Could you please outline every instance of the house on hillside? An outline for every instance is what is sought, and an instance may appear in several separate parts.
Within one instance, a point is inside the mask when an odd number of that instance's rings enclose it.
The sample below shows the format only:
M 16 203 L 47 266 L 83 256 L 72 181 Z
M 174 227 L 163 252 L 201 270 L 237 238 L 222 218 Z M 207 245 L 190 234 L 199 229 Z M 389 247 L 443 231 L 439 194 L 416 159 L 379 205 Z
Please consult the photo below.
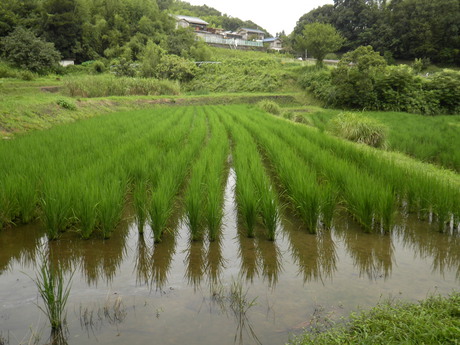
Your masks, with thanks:
M 208 23 L 200 18 L 187 16 L 180 15 L 176 15 L 176 28 L 182 27 L 185 28 L 190 27 L 194 29 L 196 31 L 206 31 Z
M 267 38 L 263 40 L 264 45 L 267 45 L 269 50 L 270 49 L 272 50 L 281 51 L 283 48 L 281 39 L 276 37 L 277 38 Z
M 237 32 L 237 34 L 241 35 L 244 40 L 263 40 L 265 36 L 265 33 L 262 31 L 257 29 L 245 28 L 240 28 Z

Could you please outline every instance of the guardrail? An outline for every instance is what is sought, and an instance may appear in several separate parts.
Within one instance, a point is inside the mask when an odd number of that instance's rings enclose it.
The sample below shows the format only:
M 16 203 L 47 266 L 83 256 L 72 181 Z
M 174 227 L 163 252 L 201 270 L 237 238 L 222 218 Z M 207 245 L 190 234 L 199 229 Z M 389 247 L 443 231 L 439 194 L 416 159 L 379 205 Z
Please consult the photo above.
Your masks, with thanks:
M 263 47 L 263 43 L 261 42 L 253 41 L 249 41 L 238 39 L 230 39 L 220 38 L 213 36 L 200 35 L 200 36 L 206 43 L 217 44 L 229 45 L 235 47 L 242 46 Z

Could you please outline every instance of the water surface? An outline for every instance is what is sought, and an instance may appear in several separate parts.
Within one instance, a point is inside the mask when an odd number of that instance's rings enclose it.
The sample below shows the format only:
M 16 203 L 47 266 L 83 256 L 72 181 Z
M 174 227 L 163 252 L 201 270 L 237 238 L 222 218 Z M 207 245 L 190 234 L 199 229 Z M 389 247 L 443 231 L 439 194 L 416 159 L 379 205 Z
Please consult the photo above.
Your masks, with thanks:
M 460 286 L 460 237 L 456 231 L 446 234 L 437 232 L 437 225 L 417 220 L 416 216 L 401 218 L 391 234 L 366 234 L 342 212 L 337 215 L 333 229 L 314 235 L 309 235 L 294 218 L 285 216 L 280 224 L 275 242 L 266 241 L 261 228 L 255 239 L 249 239 L 238 230 L 233 193 L 234 176 L 231 172 L 226 191 L 224 228 L 218 242 L 190 242 L 187 226 L 178 219 L 175 234 L 167 234 L 161 244 L 154 244 L 149 227 L 141 237 L 132 217 L 127 216 L 110 240 L 96 239 L 85 241 L 72 233 L 65 234 L 60 240 L 48 243 L 38 226 L 24 226 L 0 232 L 0 336 L 14 344 L 29 341 L 32 333 L 38 335 L 42 344 L 47 342 L 50 330 L 37 305 L 42 305 L 31 277 L 35 276 L 44 256 L 54 265 L 63 266 L 67 277 L 74 271 L 71 293 L 67 308 L 68 344 L 145 344 L 283 344 L 294 334 L 299 334 L 304 327 L 311 327 L 313 318 L 329 317 L 337 319 L 360 307 L 367 308 L 384 299 L 397 298 L 414 301 L 435 293 L 447 294 Z

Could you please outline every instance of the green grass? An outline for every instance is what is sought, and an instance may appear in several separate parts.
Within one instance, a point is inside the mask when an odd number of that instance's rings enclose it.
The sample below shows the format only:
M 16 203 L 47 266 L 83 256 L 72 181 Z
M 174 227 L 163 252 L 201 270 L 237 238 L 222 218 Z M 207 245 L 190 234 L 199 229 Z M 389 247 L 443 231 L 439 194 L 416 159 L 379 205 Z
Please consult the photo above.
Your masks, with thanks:
M 313 324 L 310 330 L 290 341 L 290 344 L 302 345 L 313 344 L 317 345 L 326 344 L 380 344 L 384 345 L 393 344 L 458 344 L 460 337 L 460 293 L 453 293 L 448 297 L 432 296 L 418 303 L 398 302 L 384 302 L 367 311 L 362 311 L 351 314 L 349 320 L 322 331 L 321 328 L 329 325 Z
M 399 112 L 374 112 L 366 111 L 361 114 L 368 118 L 374 119 L 385 125 L 388 129 L 387 138 L 387 145 L 389 150 L 402 152 L 420 160 L 426 162 L 434 163 L 449 169 L 460 172 L 460 151 L 457 144 L 460 140 L 460 115 L 440 116 L 424 116 Z M 329 121 L 340 112 L 336 110 L 314 109 L 311 113 L 307 113 L 303 115 L 307 122 L 315 126 L 321 130 L 327 130 L 329 125 Z

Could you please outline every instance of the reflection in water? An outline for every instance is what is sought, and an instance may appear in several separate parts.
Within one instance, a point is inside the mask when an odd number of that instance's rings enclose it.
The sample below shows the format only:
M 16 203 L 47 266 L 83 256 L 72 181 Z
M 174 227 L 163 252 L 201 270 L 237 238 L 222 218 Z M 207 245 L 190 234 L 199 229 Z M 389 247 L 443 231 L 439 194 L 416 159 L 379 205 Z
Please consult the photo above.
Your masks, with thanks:
M 203 241 L 189 241 L 186 258 L 186 269 L 185 276 L 189 284 L 193 286 L 195 290 L 199 288 L 203 275 L 205 268 L 205 262 Z
M 0 231 L 0 275 L 10 269 L 10 265 L 15 261 L 19 263 L 23 266 L 34 264 L 37 256 L 41 241 L 41 236 L 42 238 L 45 232 L 38 230 L 38 226 L 31 225 L 27 225 L 19 228 L 3 230 Z
M 150 262 L 151 254 L 151 250 L 153 250 L 150 245 L 147 244 L 144 237 L 144 233 L 138 232 L 138 239 L 136 247 L 134 262 L 135 260 L 134 269 L 136 273 L 136 284 L 138 285 L 149 284 L 150 280 L 150 272 L 151 272 L 150 268 L 151 264 Z
M 210 287 L 217 285 L 221 285 L 221 275 L 224 268 L 225 260 L 222 253 L 222 237 L 220 231 L 219 234 L 215 241 L 209 243 L 207 254 L 207 266 L 208 282 Z
M 255 241 L 258 255 L 259 253 L 260 260 L 259 260 L 261 267 L 260 271 L 261 271 L 264 279 L 267 279 L 269 287 L 274 288 L 278 281 L 278 276 L 282 269 L 282 265 L 281 256 L 279 249 L 275 241 L 269 241 L 265 239 L 258 237 Z
M 246 279 L 247 281 L 252 283 L 258 275 L 258 258 L 255 243 L 255 239 L 248 238 L 245 233 L 242 229 L 238 229 L 237 239 L 239 243 L 238 250 L 238 256 L 241 262 L 240 276 Z
M 312 299 L 318 298 L 319 303 L 339 303 L 343 297 L 346 303 L 373 303 L 377 288 L 392 292 L 397 289 L 416 299 L 436 284 L 445 290 L 456 284 L 455 273 L 460 281 L 460 237 L 458 232 L 447 234 L 437 232 L 437 225 L 419 221 L 410 214 L 389 235 L 366 234 L 351 220 L 345 217 L 337 217 L 332 230 L 319 231 L 316 235 L 309 234 L 291 216 L 286 215 L 275 242 L 269 242 L 258 230 L 256 238 L 250 239 L 237 225 L 232 186 L 226 186 L 226 219 L 223 232 L 215 242 L 189 242 L 187 236 L 182 237 L 178 234 L 188 233 L 182 223 L 171 227 L 179 231 L 165 233 L 161 243 L 154 244 L 149 231 L 140 236 L 135 224 L 122 223 L 110 240 L 94 239 L 83 242 L 76 233 L 67 232 L 57 241 L 48 242 L 45 236 L 35 227 L 21 227 L 0 232 L 0 306 L 1 326 L 19 333 L 35 320 L 24 320 L 35 307 L 36 291 L 20 280 L 23 271 L 33 272 L 40 262 L 39 252 L 43 250 L 53 267 L 60 267 L 68 274 L 76 270 L 75 289 L 71 293 L 70 302 L 80 306 L 80 324 L 89 333 L 97 331 L 97 339 L 88 337 L 88 343 L 109 344 L 113 339 L 113 326 L 130 335 L 136 333 L 135 342 L 146 343 L 154 332 L 160 343 L 187 343 L 187 337 L 198 343 L 208 344 L 233 342 L 254 344 L 260 341 L 266 344 L 280 344 L 287 338 L 285 331 L 311 326 L 311 322 L 297 324 L 297 320 L 304 320 Z M 208 300 L 211 306 L 209 313 L 201 313 L 194 308 L 202 300 L 198 290 L 204 278 L 210 287 Z M 167 327 L 157 328 L 151 322 L 158 310 L 146 307 L 142 310 L 137 306 L 146 303 L 166 310 L 158 327 L 173 323 L 176 334 L 168 333 Z M 71 337 L 67 339 L 70 344 L 79 344 L 78 329 L 69 317 Z M 137 313 L 127 313 L 120 296 L 120 290 L 128 304 L 135 297 L 143 301 L 132 304 Z M 116 290 L 111 299 L 104 299 L 98 284 L 105 288 L 104 283 Z M 166 284 L 172 284 L 174 292 L 170 294 L 148 294 L 148 288 L 164 291 Z M 203 338 L 203 331 L 193 323 L 208 325 L 213 335 L 208 339 Z M 259 300 L 253 309 L 254 297 L 266 293 L 267 285 L 272 288 L 266 300 Z M 375 281 L 370 289 L 366 279 L 348 279 L 356 271 L 362 276 Z M 283 316 L 271 320 L 264 307 Z M 413 278 L 420 283 L 416 292 L 412 295 Z M 232 276 L 238 276 L 238 283 L 230 284 Z M 188 330 L 186 335 L 178 331 L 182 326 Z M 135 278 L 137 283 L 134 289 L 131 283 Z M 386 278 L 386 283 L 380 282 L 380 277 Z M 338 281 L 345 286 L 334 286 Z M 188 302 L 192 307 L 184 307 Z
M 354 266 L 359 269 L 359 276 L 367 275 L 368 279 L 373 280 L 381 278 L 387 279 L 391 275 L 394 258 L 394 248 L 391 234 L 369 234 L 363 233 L 357 225 L 351 219 L 347 223 L 343 222 L 337 222 L 336 229 L 336 235 L 343 241 L 348 252 L 353 260 Z
M 150 265 L 151 265 L 151 283 L 152 287 L 155 284 L 157 290 L 162 291 L 164 290 L 164 286 L 166 285 L 173 258 L 176 251 L 176 232 L 168 231 L 163 234 L 161 243 L 156 243 L 154 247 Z
M 291 220 L 284 220 L 283 224 L 284 232 L 289 241 L 291 254 L 299 270 L 299 274 L 303 276 L 304 283 L 311 281 L 323 280 L 328 279 L 332 279 L 333 275 L 337 269 L 337 259 L 336 246 L 332 238 L 331 231 L 327 230 L 321 230 L 315 235 L 310 234 L 300 225 L 295 222 L 293 217 Z
M 395 227 L 395 233 L 402 241 L 405 247 L 410 248 L 418 257 L 423 258 L 431 257 L 433 259 L 432 268 L 433 272 L 439 271 L 442 274 L 451 269 L 455 269 L 457 279 L 460 279 L 460 235 L 457 231 L 453 231 L 449 234 L 439 233 L 436 229 L 436 225 L 418 222 L 415 216 L 410 215 L 403 226 Z
M 79 265 L 88 285 L 98 285 L 99 281 L 103 279 L 107 284 L 112 281 L 120 267 L 127 253 L 127 246 L 126 241 L 130 230 L 128 219 L 121 222 L 113 233 L 112 237 L 108 240 L 92 239 L 84 241 L 69 232 L 63 234 L 61 239 L 49 242 L 50 259 L 54 261 L 53 265 L 58 265 L 67 273 L 71 272 Z

